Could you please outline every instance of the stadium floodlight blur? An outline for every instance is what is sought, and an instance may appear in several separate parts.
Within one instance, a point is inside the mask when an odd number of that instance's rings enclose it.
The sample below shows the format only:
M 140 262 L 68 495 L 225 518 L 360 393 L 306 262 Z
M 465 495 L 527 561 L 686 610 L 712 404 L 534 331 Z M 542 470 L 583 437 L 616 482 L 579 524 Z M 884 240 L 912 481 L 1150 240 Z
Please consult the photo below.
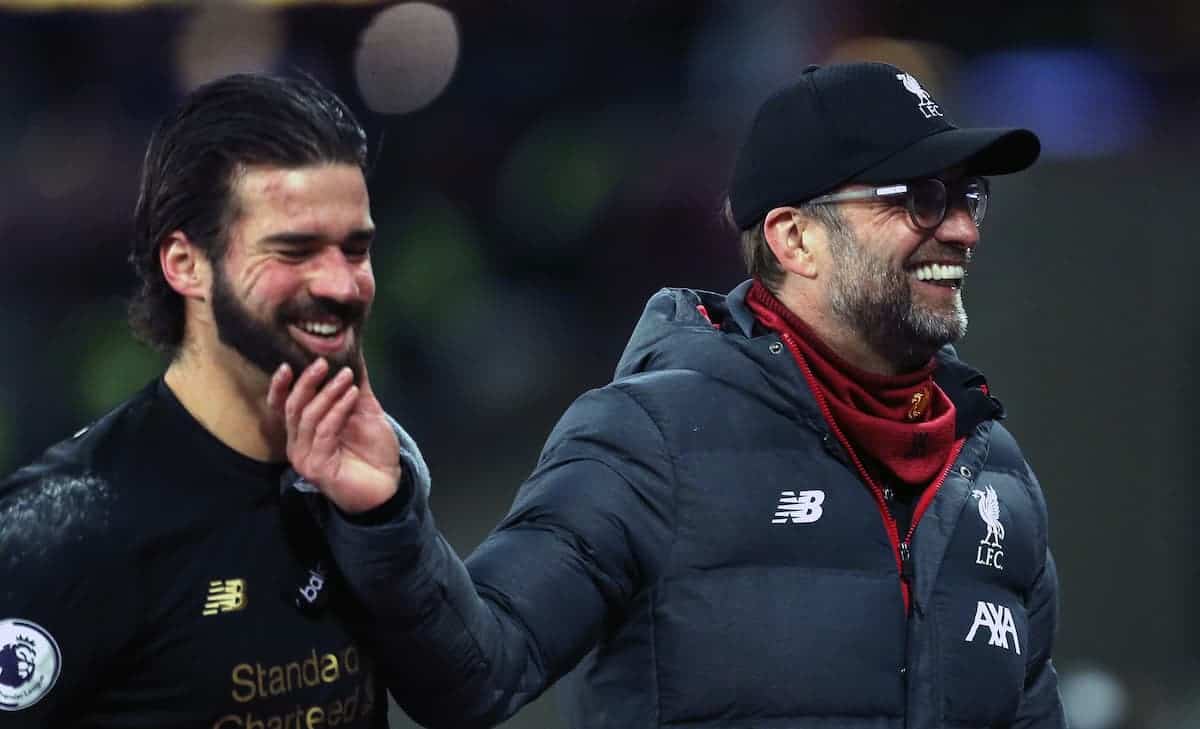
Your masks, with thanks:
M 426 2 L 409 2 L 390 7 L 380 12 L 363 32 L 355 57 L 356 78 L 363 99 L 374 112 L 388 114 L 403 114 L 421 109 L 438 97 L 450 82 L 458 62 L 459 50 L 459 32 L 453 16 L 448 10 Z

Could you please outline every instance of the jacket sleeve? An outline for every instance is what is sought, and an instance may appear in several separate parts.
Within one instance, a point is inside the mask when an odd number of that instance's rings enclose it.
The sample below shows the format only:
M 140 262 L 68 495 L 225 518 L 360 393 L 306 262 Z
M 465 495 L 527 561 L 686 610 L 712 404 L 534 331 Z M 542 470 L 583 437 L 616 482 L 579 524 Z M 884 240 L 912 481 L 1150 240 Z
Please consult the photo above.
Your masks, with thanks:
M 1058 688 L 1058 677 L 1051 658 L 1058 628 L 1059 609 L 1058 598 L 1058 580 L 1055 562 L 1048 545 L 1047 511 L 1044 496 L 1031 469 L 1027 472 L 1029 481 L 1033 485 L 1032 494 L 1039 508 L 1045 554 L 1045 561 L 1027 599 L 1031 648 L 1027 663 L 1024 689 L 1016 720 L 1012 725 L 1013 729 L 1058 729 L 1067 727 L 1064 710 Z
M 334 513 L 325 524 L 334 560 L 357 598 L 371 614 L 364 637 L 394 698 L 415 720 L 430 727 L 486 727 L 504 720 L 574 666 L 604 634 L 637 592 L 653 581 L 673 535 L 669 521 L 672 473 L 659 428 L 632 396 L 614 385 L 585 394 L 566 412 L 549 439 L 535 471 L 520 490 L 508 516 L 464 563 L 439 534 L 423 488 L 407 488 L 394 514 L 382 523 L 362 523 Z
M 134 633 L 138 607 L 130 565 L 118 557 L 112 536 L 103 532 L 108 520 L 105 484 L 95 479 L 68 475 L 30 476 L 27 470 L 0 484 L 0 702 L 5 729 L 38 729 L 71 725 L 79 711 L 86 709 L 97 686 L 111 677 L 121 651 Z

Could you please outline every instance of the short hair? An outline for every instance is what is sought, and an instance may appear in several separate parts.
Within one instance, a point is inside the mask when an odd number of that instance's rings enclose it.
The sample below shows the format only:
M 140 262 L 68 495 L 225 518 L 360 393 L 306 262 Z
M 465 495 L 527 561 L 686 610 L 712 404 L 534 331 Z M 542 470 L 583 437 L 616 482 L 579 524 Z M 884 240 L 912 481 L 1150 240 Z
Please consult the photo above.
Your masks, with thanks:
M 141 283 L 129 307 L 130 325 L 139 338 L 173 358 L 183 341 L 185 325 L 184 299 L 168 285 L 161 268 L 159 250 L 164 238 L 177 229 L 183 231 L 214 264 L 223 257 L 228 245 L 228 230 L 238 213 L 233 195 L 235 177 L 247 166 L 265 165 L 289 168 L 328 163 L 354 164 L 367 173 L 368 150 L 366 133 L 349 108 L 333 93 L 311 78 L 285 78 L 261 74 L 234 74 L 200 86 L 188 95 L 175 111 L 162 119 L 152 134 L 144 158 L 129 258 Z
M 770 292 L 777 293 L 785 278 L 785 272 L 770 247 L 765 237 L 764 227 L 765 215 L 751 226 L 739 231 L 741 252 L 743 262 L 750 277 L 759 280 Z M 804 215 L 820 222 L 834 236 L 846 237 L 850 235 L 849 227 L 835 205 L 799 203 L 795 207 Z M 723 214 L 727 223 L 736 230 L 730 199 L 725 197 Z

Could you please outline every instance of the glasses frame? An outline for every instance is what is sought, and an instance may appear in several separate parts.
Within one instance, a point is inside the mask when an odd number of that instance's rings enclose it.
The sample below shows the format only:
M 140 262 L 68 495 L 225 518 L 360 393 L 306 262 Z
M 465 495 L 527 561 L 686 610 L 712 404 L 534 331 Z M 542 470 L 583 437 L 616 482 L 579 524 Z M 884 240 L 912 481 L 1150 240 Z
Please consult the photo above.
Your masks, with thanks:
M 950 208 L 966 198 L 966 190 L 970 185 L 978 184 L 983 192 L 982 204 L 977 206 L 975 215 L 970 213 L 970 208 L 965 206 L 977 228 L 981 226 L 986 214 L 990 197 L 990 185 L 986 177 L 979 176 L 966 176 L 950 184 L 938 178 L 929 178 L 858 190 L 852 190 L 828 194 L 810 200 L 806 203 L 813 205 L 860 201 L 871 201 L 904 197 L 904 204 L 914 227 L 927 232 L 934 230 L 943 223 Z M 945 201 L 934 225 L 924 225 L 919 221 L 915 202 L 915 197 L 910 186 L 917 182 L 934 182 L 943 188 Z M 951 190 L 963 191 L 955 200 L 951 200 Z

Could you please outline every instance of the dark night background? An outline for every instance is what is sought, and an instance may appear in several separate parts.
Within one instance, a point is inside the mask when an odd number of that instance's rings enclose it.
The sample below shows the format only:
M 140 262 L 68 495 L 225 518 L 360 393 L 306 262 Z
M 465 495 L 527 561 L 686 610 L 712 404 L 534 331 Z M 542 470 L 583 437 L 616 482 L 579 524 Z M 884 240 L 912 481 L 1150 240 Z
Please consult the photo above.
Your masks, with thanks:
M 1200 5 L 1150 0 L 1053 4 L 746 0 L 484 1 L 428 4 L 51 2 L 0 0 L 0 431 L 0 469 L 7 472 L 123 399 L 162 367 L 126 330 L 122 310 L 134 280 L 124 260 L 141 154 L 153 122 L 197 83 L 234 70 L 306 71 L 334 88 L 359 112 L 378 152 L 371 187 L 379 238 L 375 262 L 379 293 L 368 342 L 372 380 L 384 404 L 419 440 L 434 472 L 434 513 L 456 549 L 467 554 L 503 514 L 558 415 L 580 392 L 606 382 L 646 298 L 662 285 L 727 290 L 742 279 L 735 237 L 717 214 L 736 145 L 757 103 L 808 65 L 838 59 L 889 60 L 914 73 L 959 124 L 1030 126 L 1043 137 L 1044 157 L 1030 172 L 993 180 L 994 198 L 966 295 L 972 326 L 960 352 L 986 373 L 1046 491 L 1062 586 L 1063 619 L 1057 656 L 1069 710 L 1078 729 L 1200 727 L 1200 571 L 1193 515 L 1198 508 L 1194 360 L 1198 352 L 1194 171 L 1200 158 Z M 508 727 L 561 727 L 551 694 L 510 720 Z

